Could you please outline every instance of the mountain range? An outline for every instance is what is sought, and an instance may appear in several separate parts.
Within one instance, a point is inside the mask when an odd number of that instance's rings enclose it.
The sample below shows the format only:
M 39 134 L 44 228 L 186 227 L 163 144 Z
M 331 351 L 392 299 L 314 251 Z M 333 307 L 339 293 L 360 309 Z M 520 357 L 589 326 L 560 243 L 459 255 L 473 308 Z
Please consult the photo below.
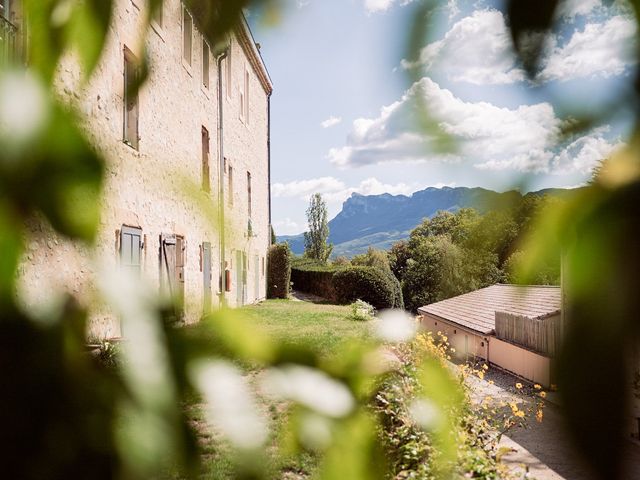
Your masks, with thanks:
M 509 191 L 501 193 L 481 188 L 455 187 L 435 188 L 431 187 L 414 193 L 410 196 L 385 194 L 377 195 L 362 195 L 355 193 L 343 203 L 342 210 L 328 223 L 330 231 L 329 242 L 334 244 L 333 256 L 352 256 L 366 251 L 370 246 L 379 249 L 388 249 L 394 242 L 407 238 L 410 232 L 426 218 L 430 218 L 440 210 L 455 211 L 465 207 L 472 207 L 483 213 L 493 209 L 503 208 L 519 200 L 523 195 L 516 191 Z M 304 234 L 277 237 L 278 242 L 288 242 L 292 251 L 297 254 L 304 253 Z M 543 195 L 547 194 L 560 196 L 568 191 L 564 189 L 546 189 L 529 193 L 525 195 Z

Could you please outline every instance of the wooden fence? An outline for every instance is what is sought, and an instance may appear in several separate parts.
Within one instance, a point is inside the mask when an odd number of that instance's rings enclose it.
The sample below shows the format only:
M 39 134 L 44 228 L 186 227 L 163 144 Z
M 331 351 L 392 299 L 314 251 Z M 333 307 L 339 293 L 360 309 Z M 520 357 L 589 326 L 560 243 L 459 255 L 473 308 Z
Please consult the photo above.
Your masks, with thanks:
M 504 312 L 496 312 L 495 317 L 495 327 L 496 337 L 509 342 L 517 344 L 550 357 L 554 357 L 559 350 L 561 338 L 561 322 L 559 313 L 549 317 L 540 319 L 534 319 L 524 316 L 517 315 Z

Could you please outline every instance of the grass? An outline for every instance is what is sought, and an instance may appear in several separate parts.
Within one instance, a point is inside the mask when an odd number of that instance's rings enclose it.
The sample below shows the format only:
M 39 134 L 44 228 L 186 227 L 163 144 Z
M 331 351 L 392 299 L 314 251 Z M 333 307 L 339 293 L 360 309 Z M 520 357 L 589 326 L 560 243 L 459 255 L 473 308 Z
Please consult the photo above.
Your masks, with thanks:
M 344 342 L 368 338 L 370 323 L 351 319 L 351 307 L 286 300 L 269 300 L 259 304 L 248 306 L 235 310 L 236 314 L 280 342 L 309 346 L 324 355 L 330 356 L 337 353 Z M 203 468 L 202 478 L 220 480 L 234 477 L 234 465 L 230 458 L 230 446 L 218 435 L 212 434 L 207 427 L 202 411 L 202 405 L 196 398 L 184 408 L 186 413 L 197 432 L 202 454 Z M 274 432 L 267 448 L 267 463 L 263 468 L 281 473 L 275 478 L 300 479 L 312 476 L 317 462 L 311 454 L 306 453 L 277 464 L 274 458 L 279 440 Z M 260 397 L 261 407 L 270 418 L 272 431 L 277 433 L 285 423 L 288 407 L 286 403 L 279 403 Z M 261 372 L 249 368 L 246 377 L 251 385 Z
M 254 323 L 277 340 L 290 343 L 307 345 L 327 355 L 335 354 L 343 342 L 356 339 L 363 339 L 368 338 L 370 323 L 351 320 L 351 307 L 287 300 L 269 300 L 259 304 L 240 308 L 239 313 L 250 322 Z

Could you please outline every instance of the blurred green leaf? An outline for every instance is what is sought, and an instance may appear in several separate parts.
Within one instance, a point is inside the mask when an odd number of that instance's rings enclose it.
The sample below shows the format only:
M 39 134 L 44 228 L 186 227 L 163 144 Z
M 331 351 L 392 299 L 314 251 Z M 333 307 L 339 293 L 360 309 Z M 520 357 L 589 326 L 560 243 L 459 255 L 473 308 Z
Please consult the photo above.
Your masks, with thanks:
M 540 57 L 542 53 L 546 39 L 546 35 L 553 25 L 554 15 L 560 0 L 509 0 L 506 6 L 507 20 L 514 46 L 520 58 L 527 73 L 531 78 L 535 77 Z
M 69 45 L 77 50 L 83 67 L 82 72 L 85 78 L 89 78 L 96 66 L 101 56 L 107 36 L 112 13 L 112 0 L 83 0 L 78 2 L 73 2 L 75 6 L 66 26 Z
M 3 252 L 0 256 L 0 312 L 11 304 L 14 293 L 14 285 L 18 266 L 23 247 L 23 242 L 22 237 L 23 233 L 22 228 L 15 214 L 11 211 L 9 206 L 4 201 L 0 200 L 0 252 Z M 0 194 L 0 199 L 4 196 Z
M 375 424 L 371 413 L 361 411 L 340 424 L 334 434 L 335 441 L 327 451 L 323 462 L 320 468 L 319 478 L 326 480 L 337 480 L 350 479 L 367 480 L 384 479 L 386 468 L 384 462 L 384 457 L 379 449 L 376 437 Z

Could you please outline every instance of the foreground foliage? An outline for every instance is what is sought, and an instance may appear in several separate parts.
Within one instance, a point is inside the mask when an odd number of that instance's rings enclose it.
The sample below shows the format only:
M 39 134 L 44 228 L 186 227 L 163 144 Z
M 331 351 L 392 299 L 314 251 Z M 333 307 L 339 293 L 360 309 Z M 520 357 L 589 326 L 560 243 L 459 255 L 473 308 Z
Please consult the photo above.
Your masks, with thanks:
M 61 58 L 75 51 L 87 80 L 97 65 L 110 27 L 112 0 L 72 2 L 25 0 L 27 31 L 34 33 L 26 44 L 29 70 L 20 65 L 0 66 L 0 373 L 4 379 L 0 425 L 4 475 L 8 478 L 159 478 L 171 467 L 195 478 L 199 460 L 193 431 L 182 410 L 183 402 L 196 390 L 206 399 L 208 420 L 219 427 L 231 442 L 231 470 L 236 478 L 259 478 L 266 475 L 263 450 L 269 431 L 236 364 L 249 361 L 269 371 L 280 395 L 293 403 L 282 452 L 320 451 L 319 479 L 377 479 L 390 473 L 381 462 L 378 426 L 370 411 L 370 401 L 382 374 L 371 360 L 378 347 L 359 344 L 343 350 L 337 358 L 327 359 L 312 346 L 289 345 L 260 334 L 229 311 L 216 312 L 193 333 L 172 327 L 168 319 L 172 308 L 143 285 L 115 273 L 96 288 L 96 296 L 123 320 L 128 338 L 122 349 L 123 361 L 115 368 L 106 368 L 85 352 L 86 312 L 71 298 L 53 298 L 45 310 L 26 310 L 15 298 L 18 267 L 27 239 L 25 224 L 35 218 L 89 249 L 98 229 L 104 160 L 86 139 L 77 111 L 56 94 L 54 77 Z M 632 370 L 628 354 L 639 343 L 638 249 L 631 243 L 640 236 L 640 172 L 636 124 L 629 145 L 606 161 L 593 184 L 536 222 L 520 265 L 525 278 L 535 278 L 536 266 L 561 246 L 565 254 L 567 337 L 558 362 L 560 387 L 571 436 L 598 478 L 623 479 L 625 413 L 629 407 Z M 415 372 L 421 388 L 417 395 L 440 414 L 430 430 L 431 471 L 439 478 L 450 478 L 458 467 L 458 417 L 464 397 L 455 379 L 437 361 L 424 361 Z M 416 234 L 419 250 L 426 251 L 424 261 L 451 259 L 453 274 L 468 264 L 473 275 L 444 283 L 431 263 L 428 267 L 429 289 L 406 296 L 409 307 L 460 286 L 457 280 L 487 281 L 507 259 L 501 243 L 478 241 L 479 257 L 461 263 L 459 249 L 467 244 L 463 229 L 443 218 L 451 238 L 437 239 L 441 224 L 429 224 L 427 235 Z M 509 0 L 505 4 L 515 48 L 531 78 L 535 77 L 546 34 L 553 28 L 560 1 Z M 234 26 L 247 2 L 188 0 L 188 4 L 213 46 Z M 621 106 L 637 104 L 638 83 L 629 75 L 629 88 L 617 89 L 610 103 L 592 108 L 587 116 L 578 112 L 565 123 L 566 133 L 595 125 Z M 410 35 L 417 54 L 427 33 L 432 2 L 415 2 L 415 22 Z M 424 272 L 407 259 L 393 270 L 419 278 Z M 437 137 L 437 124 L 425 109 L 419 125 Z M 394 328 L 381 330 L 408 332 L 406 319 L 398 317 Z M 640 10 L 638 2 L 630 2 L 630 14 L 637 20 Z M 453 143 L 443 134 L 434 143 L 445 146 Z M 161 1 L 151 0 L 147 22 Z M 26 100 L 34 107 L 26 111 L 21 103 Z M 141 65 L 141 78 L 148 69 Z

